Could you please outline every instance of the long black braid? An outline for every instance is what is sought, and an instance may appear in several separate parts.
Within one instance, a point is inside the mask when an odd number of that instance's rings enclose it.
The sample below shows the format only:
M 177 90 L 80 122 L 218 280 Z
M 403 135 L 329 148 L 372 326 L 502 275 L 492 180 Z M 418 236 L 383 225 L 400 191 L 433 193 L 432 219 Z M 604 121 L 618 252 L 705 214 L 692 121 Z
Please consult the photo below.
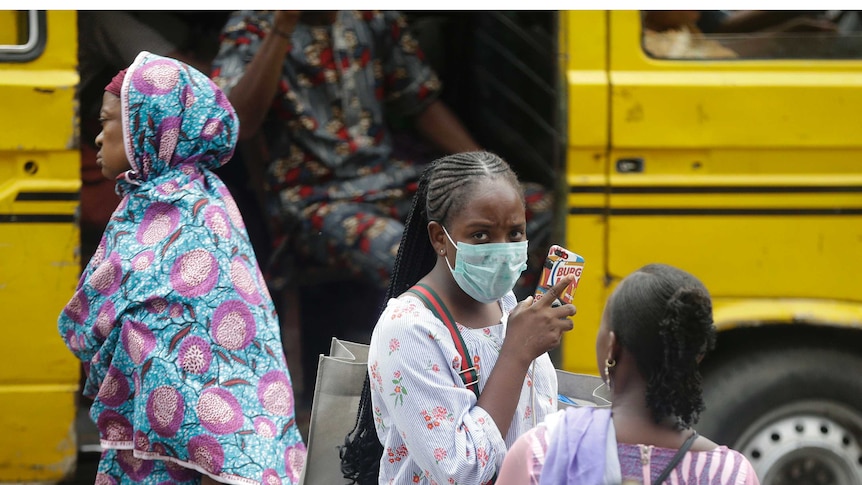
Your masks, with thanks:
M 667 417 L 675 417 L 681 426 L 688 427 L 696 423 L 704 407 L 702 395 L 702 381 L 697 359 L 713 349 L 716 337 L 713 323 L 711 301 L 708 291 L 698 279 L 685 271 L 663 264 L 650 264 L 627 276 L 614 293 L 609 303 L 610 324 L 621 345 L 634 355 L 637 367 L 647 381 L 646 402 L 656 423 Z
M 522 188 L 515 174 L 506 162 L 498 156 L 488 152 L 464 152 L 440 158 L 427 166 L 420 177 L 417 191 L 410 209 L 394 265 L 391 279 L 384 302 L 399 296 L 432 270 L 438 259 L 429 240 L 427 227 L 430 220 L 446 225 L 449 215 L 457 213 L 470 201 L 468 189 L 484 178 L 504 178 L 522 194 Z M 340 451 L 342 473 L 352 484 L 365 485 L 376 485 L 378 481 L 380 460 L 384 450 L 376 434 L 372 410 L 370 380 L 366 374 L 354 429 L 347 435 Z

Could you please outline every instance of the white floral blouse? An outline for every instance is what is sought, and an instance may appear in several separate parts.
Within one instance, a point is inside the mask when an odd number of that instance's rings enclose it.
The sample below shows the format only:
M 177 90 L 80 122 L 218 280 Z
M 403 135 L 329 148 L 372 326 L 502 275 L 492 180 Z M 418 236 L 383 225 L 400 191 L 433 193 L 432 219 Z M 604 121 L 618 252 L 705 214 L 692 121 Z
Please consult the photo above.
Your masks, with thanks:
M 373 332 L 368 362 L 377 435 L 384 447 L 379 484 L 447 484 L 476 485 L 488 483 L 499 470 L 508 447 L 523 433 L 557 410 L 557 382 L 554 367 L 547 353 L 538 358 L 525 376 L 515 415 L 504 440 L 490 415 L 478 405 L 475 394 L 466 388 L 459 374 L 460 357 L 445 325 L 413 295 L 408 294 L 397 299 L 390 299 Z M 479 388 L 483 389 L 498 357 L 505 333 L 508 315 L 518 302 L 511 292 L 500 300 L 503 316 L 501 323 L 481 329 L 472 329 L 458 325 L 468 351 L 479 371 Z

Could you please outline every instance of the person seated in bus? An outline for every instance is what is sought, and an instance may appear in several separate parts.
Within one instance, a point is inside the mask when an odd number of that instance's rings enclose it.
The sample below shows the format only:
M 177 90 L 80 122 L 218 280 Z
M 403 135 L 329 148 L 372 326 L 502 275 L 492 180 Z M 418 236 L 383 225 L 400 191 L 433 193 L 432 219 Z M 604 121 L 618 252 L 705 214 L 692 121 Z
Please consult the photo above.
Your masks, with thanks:
M 766 58 L 777 57 L 782 49 L 781 35 L 788 33 L 835 32 L 837 25 L 828 19 L 817 17 L 805 12 L 753 11 L 737 11 L 715 15 L 714 11 L 675 10 L 671 11 L 642 11 L 643 39 L 644 50 L 654 57 L 674 59 L 729 59 L 741 57 L 759 57 Z M 750 33 L 755 35 L 728 37 L 712 37 L 713 33 L 719 34 L 738 33 Z M 702 26 L 712 29 L 707 33 L 701 30 Z
M 270 281 L 293 276 L 287 263 L 296 258 L 301 266 L 330 268 L 344 277 L 362 281 L 352 292 L 339 300 L 342 305 L 320 305 L 307 311 L 315 313 L 315 325 L 305 325 L 306 334 L 325 332 L 316 339 L 322 352 L 333 334 L 354 334 L 356 339 L 367 341 L 391 274 L 409 204 L 426 161 L 403 159 L 394 153 L 389 119 L 396 117 L 411 119 L 417 131 L 443 154 L 475 150 L 480 147 L 451 110 L 438 98 L 442 84 L 425 58 L 403 15 L 399 12 L 311 11 L 241 11 L 233 13 L 224 27 L 221 49 L 214 61 L 212 77 L 236 106 L 241 123 L 240 139 L 256 146 L 248 151 L 259 153 L 260 159 L 245 159 L 249 171 L 260 173 L 250 180 L 260 180 L 274 245 L 290 240 L 290 246 L 275 253 L 275 265 L 267 271 Z M 536 183 L 528 186 L 528 216 L 530 225 L 550 225 L 550 193 Z M 536 256 L 524 278 L 522 296 L 533 292 L 544 254 Z M 338 329 L 325 326 L 330 321 L 337 321 Z M 364 301 L 350 302 L 353 295 L 362 297 Z M 323 300 L 330 301 L 330 292 L 323 291 Z
M 733 58 L 738 57 L 734 51 L 723 46 L 720 42 L 706 38 L 697 26 L 697 22 L 700 18 L 700 12 L 693 10 L 677 10 L 673 11 L 642 11 L 643 39 L 644 50 L 651 55 L 658 58 L 694 58 L 698 59 Z
M 654 483 L 759 485 L 759 481 L 751 464 L 742 454 L 699 435 L 693 427 L 704 408 L 699 363 L 714 346 L 716 335 L 709 292 L 700 281 L 685 271 L 665 264 L 649 264 L 627 276 L 613 292 L 605 306 L 595 344 L 599 373 L 612 394 L 611 407 L 571 407 L 550 415 L 543 423 L 523 434 L 510 448 L 503 462 L 497 485 L 580 483 L 601 484 Z
M 83 393 L 94 401 L 89 414 L 97 425 L 103 450 L 95 483 L 297 483 L 305 458 L 305 446 L 296 425 L 290 375 L 282 352 L 277 316 L 245 231 L 243 219 L 226 187 L 211 170 L 232 158 L 237 138 L 238 120 L 229 100 L 205 74 L 182 62 L 144 51 L 105 88 L 100 116 L 102 130 L 96 138 L 97 162 L 104 176 L 115 183 L 122 198 L 111 217 L 104 234 L 73 295 L 59 317 L 58 328 L 67 346 L 83 363 L 87 375 Z

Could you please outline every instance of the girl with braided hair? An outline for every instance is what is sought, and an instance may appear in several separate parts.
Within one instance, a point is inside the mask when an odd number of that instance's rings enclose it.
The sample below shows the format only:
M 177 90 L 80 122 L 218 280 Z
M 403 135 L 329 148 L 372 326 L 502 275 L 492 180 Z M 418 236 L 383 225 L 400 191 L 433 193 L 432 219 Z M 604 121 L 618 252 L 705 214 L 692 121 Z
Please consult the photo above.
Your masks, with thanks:
M 605 308 L 596 341 L 596 353 L 601 376 L 612 393 L 612 405 L 608 408 L 570 408 L 550 415 L 545 422 L 522 435 L 511 448 L 502 467 L 497 485 L 550 484 L 616 484 L 665 483 L 724 485 L 758 485 L 759 481 L 751 465 L 743 455 L 697 434 L 692 428 L 704 407 L 698 366 L 704 355 L 714 347 L 715 337 L 710 296 L 703 284 L 688 272 L 663 264 L 649 264 L 625 278 L 611 296 Z
M 518 179 L 506 162 L 488 152 L 465 152 L 438 159 L 423 172 L 398 251 L 386 305 L 373 332 L 368 356 L 368 379 L 363 392 L 357 424 L 342 451 L 342 467 L 346 477 L 359 484 L 391 484 L 431 483 L 492 484 L 508 447 L 520 435 L 557 408 L 557 386 L 555 370 L 547 352 L 559 344 L 563 332 L 572 329 L 573 305 L 552 306 L 553 298 L 517 302 L 511 289 L 526 266 L 527 240 L 523 192 Z M 422 299 L 412 292 L 419 286 L 427 289 L 436 299 Z M 551 289 L 559 295 L 573 279 L 566 278 Z M 453 321 L 454 332 L 448 330 L 445 321 Z

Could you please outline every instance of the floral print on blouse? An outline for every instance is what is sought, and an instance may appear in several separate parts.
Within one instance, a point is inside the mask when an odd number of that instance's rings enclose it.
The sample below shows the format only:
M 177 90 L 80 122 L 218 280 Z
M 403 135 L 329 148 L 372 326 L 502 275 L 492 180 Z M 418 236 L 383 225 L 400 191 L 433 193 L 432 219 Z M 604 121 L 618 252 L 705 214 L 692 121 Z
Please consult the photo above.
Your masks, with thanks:
M 525 374 L 519 402 L 507 435 L 503 437 L 489 414 L 478 405 L 475 394 L 466 388 L 459 374 L 460 357 L 446 327 L 414 296 L 408 294 L 396 299 L 390 299 L 372 335 L 368 363 L 376 430 L 384 449 L 379 480 L 381 484 L 488 484 L 501 465 L 507 449 L 520 435 L 557 409 L 557 383 L 554 367 L 548 355 L 544 353 Z M 473 362 L 479 369 L 479 386 L 482 391 L 497 360 L 504 339 L 508 315 L 517 303 L 512 292 L 500 300 L 503 316 L 502 323 L 480 329 L 458 326 Z

